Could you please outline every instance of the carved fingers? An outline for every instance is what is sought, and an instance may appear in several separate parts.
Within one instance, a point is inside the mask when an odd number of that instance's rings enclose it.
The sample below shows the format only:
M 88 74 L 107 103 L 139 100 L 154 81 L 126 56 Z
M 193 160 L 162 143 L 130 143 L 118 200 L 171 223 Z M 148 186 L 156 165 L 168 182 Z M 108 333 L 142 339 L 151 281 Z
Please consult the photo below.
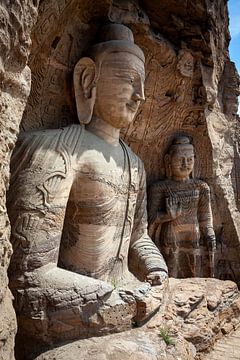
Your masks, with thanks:
M 215 252 L 216 248 L 216 240 L 215 235 L 210 235 L 212 236 L 207 236 L 207 242 L 208 250 L 210 251 Z
M 169 216 L 171 220 L 173 220 L 180 216 L 182 213 L 182 206 L 180 201 L 177 197 L 173 196 L 170 196 L 166 198 L 166 209 L 167 213 Z
M 29 243 L 29 236 L 32 232 L 36 230 L 39 223 L 39 218 L 32 214 L 21 214 L 23 215 L 19 215 L 16 221 L 13 226 L 12 233 L 15 239 L 14 243 L 13 241 L 13 246 L 16 247 L 19 243 L 24 247 L 26 247 Z
M 147 275 L 146 280 L 148 282 L 152 285 L 151 286 L 161 285 L 165 281 L 168 279 L 168 274 L 164 271 L 154 271 Z

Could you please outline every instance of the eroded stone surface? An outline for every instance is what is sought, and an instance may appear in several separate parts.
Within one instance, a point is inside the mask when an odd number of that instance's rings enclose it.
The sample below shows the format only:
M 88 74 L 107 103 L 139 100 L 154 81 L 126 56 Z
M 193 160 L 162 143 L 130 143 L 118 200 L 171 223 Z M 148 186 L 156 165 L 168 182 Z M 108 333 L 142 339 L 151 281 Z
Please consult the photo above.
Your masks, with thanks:
M 56 349 L 51 350 L 39 356 L 37 360 L 70 359 L 74 359 L 81 355 L 85 358 L 93 360 L 98 356 L 102 359 L 137 359 L 142 358 L 147 360 L 164 359 L 170 360 L 179 359 L 184 360 L 189 359 L 203 359 L 205 355 L 205 350 L 210 348 L 214 342 L 228 332 L 238 327 L 240 323 L 240 295 L 236 285 L 230 281 L 222 281 L 214 279 L 205 279 L 201 278 L 176 280 L 171 278 L 169 296 L 165 302 L 165 308 L 162 307 L 160 311 L 146 324 L 142 328 L 129 331 L 120 334 L 74 342 Z M 165 334 L 168 334 L 175 344 L 175 346 L 167 346 L 159 335 L 161 329 L 165 329 Z
M 170 284 L 170 291 L 169 304 L 167 304 L 164 313 L 157 316 L 146 326 L 150 328 L 160 327 L 162 323 L 173 333 L 182 335 L 185 339 L 193 344 L 198 352 L 204 351 L 208 348 L 219 338 L 229 331 L 236 328 L 240 322 L 240 295 L 236 284 L 230 281 L 222 281 L 215 279 L 210 279 L 197 278 L 181 280 L 171 279 Z
M 222 339 L 218 340 L 211 351 L 207 355 L 203 355 L 200 360 L 223 360 L 228 359 L 235 360 L 239 360 L 240 356 L 240 329 L 238 329 L 233 332 L 232 332 L 227 336 Z
M 133 331 L 101 338 L 95 338 L 87 340 L 79 341 L 45 353 L 36 358 L 36 360 L 51 360 L 55 359 L 64 360 L 74 360 L 80 357 L 85 360 L 95 360 L 99 359 L 104 360 L 137 360 L 141 359 L 146 360 L 194 360 L 195 351 L 194 348 L 183 339 L 179 339 L 175 346 L 167 346 L 157 333 L 148 332 L 136 330 L 131 330 Z
M 9 175 L 9 166 L 10 158 L 15 142 L 23 112 L 30 90 L 30 80 L 31 82 L 30 70 L 26 65 L 29 53 L 31 43 L 30 36 L 31 29 L 36 19 L 37 13 L 38 1 L 18 0 L 12 2 L 1 2 L 0 9 L 0 15 L 1 19 L 0 28 L 0 110 L 1 114 L 0 119 L 0 166 L 1 170 L 0 181 L 0 284 L 0 358 L 4 360 L 9 360 L 14 358 L 14 339 L 16 331 L 16 320 L 12 304 L 12 296 L 8 289 L 7 270 L 11 254 L 11 246 L 9 242 L 10 227 L 6 209 L 6 191 L 8 187 Z

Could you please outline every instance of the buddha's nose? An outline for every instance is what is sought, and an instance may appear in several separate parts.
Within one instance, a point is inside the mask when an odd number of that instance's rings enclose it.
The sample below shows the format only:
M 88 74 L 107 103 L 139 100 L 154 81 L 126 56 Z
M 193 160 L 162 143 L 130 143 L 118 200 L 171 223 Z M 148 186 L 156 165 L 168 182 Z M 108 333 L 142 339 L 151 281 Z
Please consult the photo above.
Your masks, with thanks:
M 187 165 L 187 159 L 183 158 L 182 161 L 182 166 L 186 167 Z

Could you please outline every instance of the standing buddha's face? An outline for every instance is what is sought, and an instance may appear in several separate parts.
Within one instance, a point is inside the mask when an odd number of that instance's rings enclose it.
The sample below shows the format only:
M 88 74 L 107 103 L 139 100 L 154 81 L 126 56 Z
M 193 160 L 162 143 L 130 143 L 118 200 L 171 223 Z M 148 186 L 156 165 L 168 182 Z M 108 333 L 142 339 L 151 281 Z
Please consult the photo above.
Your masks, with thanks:
M 189 179 L 190 174 L 193 170 L 194 164 L 194 149 L 192 145 L 190 144 L 183 144 L 185 145 L 180 145 L 176 146 L 170 157 L 170 162 L 172 177 L 174 180 L 183 181 Z
M 114 127 L 119 129 L 128 126 L 133 120 L 139 107 L 141 101 L 145 100 L 144 95 L 144 89 L 145 73 L 143 61 L 133 54 L 128 52 L 117 52 L 113 53 L 107 54 L 101 65 L 97 87 L 96 99 L 93 112 L 93 115 L 100 118 Z

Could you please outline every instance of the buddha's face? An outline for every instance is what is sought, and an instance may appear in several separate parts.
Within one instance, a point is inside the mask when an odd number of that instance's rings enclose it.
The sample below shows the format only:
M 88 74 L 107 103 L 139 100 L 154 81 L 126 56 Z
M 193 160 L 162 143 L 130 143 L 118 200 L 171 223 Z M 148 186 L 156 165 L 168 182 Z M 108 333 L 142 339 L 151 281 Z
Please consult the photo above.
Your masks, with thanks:
M 190 145 L 181 145 L 177 146 L 175 150 L 172 153 L 170 159 L 170 164 L 171 168 L 172 178 L 176 180 L 185 180 L 189 178 L 189 176 L 193 170 L 194 164 L 194 151 L 193 146 L 189 144 Z
M 96 101 L 94 106 L 93 115 L 100 118 L 114 127 L 119 129 L 128 126 L 133 120 L 137 112 L 140 102 L 144 100 L 144 82 L 145 78 L 144 63 L 136 55 L 126 52 L 107 54 L 101 65 L 97 86 Z

